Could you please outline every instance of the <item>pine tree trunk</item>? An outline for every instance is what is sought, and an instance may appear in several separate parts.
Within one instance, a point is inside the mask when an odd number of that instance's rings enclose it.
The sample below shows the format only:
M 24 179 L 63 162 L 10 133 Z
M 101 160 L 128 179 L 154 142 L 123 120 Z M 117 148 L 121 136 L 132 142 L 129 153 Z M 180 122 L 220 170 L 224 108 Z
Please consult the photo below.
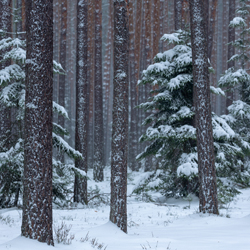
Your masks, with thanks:
M 113 15 L 112 6 L 114 5 L 110 4 L 110 2 L 112 0 L 108 0 L 109 5 L 108 10 L 109 15 L 108 16 L 108 24 L 107 39 L 105 53 L 104 72 L 103 83 L 105 87 L 105 112 L 103 117 L 105 126 L 104 127 L 104 157 L 105 165 L 109 165 L 110 163 L 111 141 L 111 129 L 112 117 L 112 84 L 111 74 L 112 66 L 112 31 L 113 27 L 112 23 L 113 19 L 112 17 Z
M 94 77 L 95 69 L 94 71 L 95 65 L 95 45 L 94 47 L 95 41 L 95 0 L 89 0 L 88 9 L 88 80 L 90 84 L 89 101 L 89 120 L 88 151 L 88 165 L 92 167 L 93 167 L 94 163 Z
M 141 63 L 140 59 L 141 43 L 142 23 L 142 1 L 137 1 L 136 5 L 135 30 L 135 50 L 134 48 L 135 54 L 135 72 L 136 82 L 138 82 L 140 75 L 140 63 Z M 137 122 L 136 131 L 136 139 L 135 137 L 136 143 L 136 156 L 140 150 L 140 143 L 138 143 L 140 135 L 140 125 L 139 127 L 140 121 L 140 115 L 141 110 L 137 109 L 136 108 L 136 113 L 137 117 L 136 122 Z M 139 89 L 141 89 L 141 87 L 138 87 L 138 84 L 136 87 L 136 103 L 138 106 L 139 102 Z M 140 163 L 136 162 L 135 170 L 139 170 L 139 164 Z
M 34 1 L 26 0 L 26 21 L 27 43 L 26 76 L 25 119 L 24 167 L 24 179 L 23 214 L 21 231 L 23 236 L 53 245 L 52 216 L 52 106 L 53 84 L 53 1 L 49 0 L 45 1 L 41 0 Z
M 103 104 L 102 81 L 102 0 L 95 0 L 95 75 L 94 104 L 95 102 L 94 109 L 94 164 L 93 175 L 95 181 L 103 181 L 104 175 L 103 177 L 104 162 L 103 155 L 104 157 L 103 124 Z
M 210 96 L 208 65 L 207 42 L 207 21 L 204 17 L 204 13 L 209 9 L 205 9 L 202 0 L 190 0 L 191 29 L 192 51 L 194 85 L 194 94 L 195 110 L 196 114 L 195 118 L 197 135 L 198 167 L 200 188 L 199 197 L 200 204 L 199 205 L 200 212 L 218 214 L 218 209 L 217 190 L 216 181 L 215 162 L 213 141 Z
M 134 28 L 135 30 L 134 21 L 134 7 L 132 3 L 130 3 L 129 6 L 129 34 L 130 46 L 129 61 L 130 93 L 130 120 L 129 141 L 129 145 L 128 164 L 129 166 L 133 171 L 137 169 L 136 165 L 137 165 L 136 159 L 137 153 L 137 142 L 138 144 L 137 137 L 136 128 L 137 124 L 137 120 L 136 97 L 136 84 L 137 86 L 135 67 L 135 37 Z
M 212 51 L 213 47 L 214 37 L 215 29 L 217 8 L 218 0 L 212 0 L 212 2 L 210 10 L 210 15 L 208 25 L 208 56 L 211 62 Z
M 59 61 L 62 66 L 63 69 L 66 69 L 66 55 L 67 35 L 67 0 L 59 0 L 60 10 L 61 25 L 60 30 L 60 42 Z M 58 96 L 59 98 L 58 102 L 61 106 L 65 107 L 65 97 L 66 79 L 66 75 L 60 73 L 59 78 L 59 91 Z M 63 116 L 59 114 L 58 119 L 58 124 L 63 127 L 65 127 L 65 120 Z M 63 152 L 59 152 L 59 160 L 64 163 L 64 154 Z M 61 137 L 64 138 L 64 136 Z
M 174 10 L 175 16 L 174 14 L 175 22 L 175 30 L 181 29 L 182 27 L 182 4 L 183 0 L 175 0 L 174 5 L 175 3 Z
M 76 167 L 86 172 L 87 174 L 88 166 L 87 162 L 88 132 L 88 126 L 89 104 L 89 85 L 87 73 L 88 67 L 87 61 L 88 53 L 88 45 L 87 26 L 88 4 L 88 0 L 78 0 L 77 11 L 77 43 L 76 76 L 76 118 L 75 141 L 75 149 L 82 153 L 83 159 L 76 159 L 75 164 Z M 87 205 L 87 177 L 80 177 L 76 175 L 75 177 L 74 198 L 74 202 L 80 202 Z
M 235 41 L 235 29 L 231 27 L 229 27 L 228 33 L 228 61 L 234 54 L 235 56 L 235 47 L 231 44 L 229 44 Z M 235 15 L 235 0 L 229 0 L 229 23 L 234 19 Z M 226 107 L 228 107 L 232 104 L 233 100 L 233 92 L 231 91 L 229 92 L 227 92 Z M 235 61 L 231 61 L 227 63 L 227 65 L 228 69 L 234 67 L 235 67 Z M 228 113 L 228 109 L 226 112 Z
M 113 121 L 112 144 L 111 171 L 111 203 L 110 220 L 119 227 L 120 227 L 122 231 L 127 232 L 127 203 L 126 199 L 127 193 L 127 163 L 128 119 L 128 53 L 129 46 L 128 25 L 127 2 L 124 0 L 114 0 L 114 88 L 113 111 Z

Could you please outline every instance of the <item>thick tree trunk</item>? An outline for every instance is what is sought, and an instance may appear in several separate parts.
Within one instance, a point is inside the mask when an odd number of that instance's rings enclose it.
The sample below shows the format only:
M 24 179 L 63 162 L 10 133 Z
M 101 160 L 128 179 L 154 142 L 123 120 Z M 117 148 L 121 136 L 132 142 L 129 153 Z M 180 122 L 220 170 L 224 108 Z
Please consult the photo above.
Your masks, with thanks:
M 77 48 L 76 71 L 76 118 L 75 141 L 75 146 L 76 150 L 80 151 L 84 159 L 77 159 L 75 162 L 76 167 L 86 172 L 87 174 L 88 166 L 87 162 L 88 132 L 88 126 L 89 104 L 89 85 L 87 73 L 88 67 L 87 61 L 88 53 L 87 19 L 88 11 L 88 0 L 78 0 L 77 13 Z M 82 204 L 87 204 L 87 178 L 76 175 L 75 179 L 74 196 L 74 201 L 84 203 Z
M 235 53 L 235 48 L 231 43 L 235 41 L 235 29 L 231 27 L 229 27 L 228 34 L 228 61 Z M 229 0 L 229 23 L 234 19 L 235 15 L 235 0 Z M 231 91 L 229 92 L 227 92 L 226 107 L 228 107 L 232 104 L 233 100 L 233 92 Z M 227 63 L 227 65 L 228 69 L 234 67 L 235 67 L 235 61 L 231 61 Z M 228 109 L 226 112 L 228 113 Z
M 25 132 L 24 155 L 24 185 L 22 231 L 22 236 L 28 237 L 43 242 L 47 242 L 48 245 L 53 245 L 52 216 L 52 106 L 53 84 L 53 1 L 49 0 L 45 1 L 41 0 L 34 1 L 26 0 L 26 20 L 27 42 L 26 77 L 25 117 Z
M 127 193 L 127 173 L 128 129 L 128 55 L 129 44 L 128 29 L 128 16 L 127 11 L 128 5 L 125 0 L 114 0 L 114 88 L 113 111 L 113 121 L 112 144 L 111 171 L 111 203 L 110 220 L 119 227 L 120 227 L 122 231 L 127 232 L 127 203 L 126 199 Z
M 104 162 L 103 155 L 104 157 L 103 124 L 103 104 L 102 81 L 102 0 L 95 0 L 95 75 L 94 104 L 95 102 L 94 109 L 94 164 L 93 175 L 95 181 L 103 181 L 104 175 L 103 177 Z
M 194 94 L 195 110 L 196 114 L 195 119 L 197 135 L 198 164 L 200 188 L 199 197 L 200 205 L 199 203 L 200 212 L 204 212 L 218 214 L 218 209 L 217 190 L 216 181 L 215 162 L 213 141 L 210 96 L 208 65 L 207 42 L 207 21 L 204 17 L 204 12 L 208 12 L 208 9 L 204 8 L 204 4 L 202 0 L 190 0 L 191 33 L 192 45 L 193 70 L 194 84 Z

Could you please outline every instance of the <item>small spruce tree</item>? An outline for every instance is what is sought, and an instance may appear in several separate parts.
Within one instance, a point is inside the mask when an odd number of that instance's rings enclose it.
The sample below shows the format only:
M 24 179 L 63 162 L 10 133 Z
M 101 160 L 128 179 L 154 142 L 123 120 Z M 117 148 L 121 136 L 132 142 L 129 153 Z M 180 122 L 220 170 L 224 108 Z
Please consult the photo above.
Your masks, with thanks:
M 2 59 L 0 63 L 7 62 L 13 62 L 0 71 L 0 84 L 1 88 L 0 95 L 0 104 L 13 108 L 12 130 L 1 138 L 0 139 L 0 206 L 5 207 L 16 206 L 19 198 L 20 192 L 22 192 L 22 182 L 24 158 L 23 143 L 23 128 L 25 100 L 25 71 L 26 49 L 26 41 L 21 39 L 8 37 L 0 40 L 0 52 L 2 55 Z M 54 203 L 61 205 L 66 199 L 70 192 L 69 186 L 73 181 L 74 174 L 83 175 L 83 171 L 78 170 L 73 164 L 66 164 L 53 158 L 53 185 Z M 81 157 L 80 153 L 68 145 L 68 143 L 60 136 L 68 135 L 68 131 L 56 123 L 53 123 L 53 146 L 59 150 L 64 152 L 71 158 L 76 158 Z M 68 115 L 65 109 L 57 103 L 53 102 L 53 111 L 63 116 L 68 119 Z M 64 74 L 64 72 L 60 64 L 54 61 L 54 73 Z M 10 147 L 6 147 L 7 143 Z
M 196 140 L 195 115 L 193 98 L 192 54 L 190 40 L 190 32 L 179 30 L 174 33 L 164 35 L 161 39 L 176 46 L 162 53 L 158 53 L 154 59 L 154 64 L 150 65 L 147 69 L 143 71 L 142 78 L 139 84 L 145 84 L 158 85 L 157 89 L 152 91 L 152 95 L 147 103 L 142 103 L 139 107 L 145 110 L 150 110 L 151 114 L 146 118 L 143 124 L 148 126 L 145 134 L 141 136 L 140 141 L 149 141 L 150 145 L 136 158 L 139 160 L 149 156 L 154 155 L 159 159 L 159 169 L 138 186 L 135 192 L 140 192 L 155 189 L 160 191 L 168 197 L 183 197 L 191 193 L 198 195 L 198 165 Z M 241 173 L 239 170 L 241 163 L 239 160 L 244 156 L 244 152 L 250 149 L 249 144 L 232 129 L 224 118 L 212 113 L 212 121 L 217 173 L 218 177 L 219 197 L 227 189 L 230 195 L 236 193 L 235 179 L 232 174 L 236 172 L 240 177 Z M 224 95 L 224 92 L 219 88 L 210 87 L 212 93 Z

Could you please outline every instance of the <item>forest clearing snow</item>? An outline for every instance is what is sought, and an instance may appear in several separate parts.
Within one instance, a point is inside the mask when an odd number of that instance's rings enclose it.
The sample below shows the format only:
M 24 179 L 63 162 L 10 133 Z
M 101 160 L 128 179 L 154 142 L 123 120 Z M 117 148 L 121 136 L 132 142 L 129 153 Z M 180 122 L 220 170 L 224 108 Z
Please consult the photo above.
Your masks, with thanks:
M 198 199 L 193 197 L 191 202 L 180 199 L 169 199 L 165 202 L 157 205 L 140 201 L 134 196 L 128 196 L 128 234 L 125 234 L 109 221 L 109 205 L 104 205 L 89 207 L 80 207 L 66 210 L 54 209 L 53 214 L 54 227 L 60 226 L 64 222 L 67 226 L 72 225 L 70 232 L 74 237 L 71 245 L 58 244 L 55 240 L 55 247 L 53 248 L 37 241 L 24 238 L 20 236 L 22 211 L 17 209 L 0 209 L 0 250 L 8 249 L 13 250 L 41 250 L 54 249 L 77 250 L 94 250 L 92 249 L 107 250 L 180 250 L 250 250 L 250 189 L 245 189 L 232 202 L 220 210 L 220 215 L 206 215 L 198 213 Z M 109 192 L 109 177 L 102 183 L 96 183 L 90 181 L 89 186 L 93 186 L 98 185 L 104 193 Z M 134 183 L 139 179 L 139 172 L 133 177 L 135 177 L 128 187 L 128 194 L 130 194 Z

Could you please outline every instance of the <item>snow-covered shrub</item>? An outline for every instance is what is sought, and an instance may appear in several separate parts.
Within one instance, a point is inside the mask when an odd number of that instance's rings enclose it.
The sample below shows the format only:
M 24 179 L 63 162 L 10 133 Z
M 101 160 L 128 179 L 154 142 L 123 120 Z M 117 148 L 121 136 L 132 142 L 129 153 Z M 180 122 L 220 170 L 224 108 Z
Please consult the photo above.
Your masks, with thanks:
M 54 238 L 57 243 L 62 243 L 66 245 L 70 245 L 75 237 L 75 235 L 73 234 L 69 234 L 70 231 L 72 227 L 72 225 L 68 225 L 68 227 L 63 220 L 61 224 L 62 225 L 54 225 Z
M 143 71 L 142 78 L 139 84 L 150 84 L 158 87 L 152 91 L 152 95 L 146 103 L 142 103 L 139 107 L 152 113 L 144 120 L 144 125 L 148 125 L 146 133 L 141 136 L 140 141 L 148 141 L 150 143 L 141 154 L 137 157 L 139 160 L 152 155 L 156 156 L 159 162 L 159 168 L 163 170 L 159 176 L 160 181 L 156 187 L 150 188 L 149 184 L 154 181 L 157 171 L 144 181 L 135 191 L 140 193 L 140 190 L 158 190 L 167 197 L 181 197 L 186 196 L 191 193 L 198 195 L 198 160 L 196 142 L 195 113 L 193 95 L 192 56 L 190 38 L 190 34 L 186 31 L 179 30 L 172 34 L 164 35 L 162 39 L 170 43 L 176 44 L 173 48 L 162 53 L 158 53 L 154 59 L 154 64 L 150 65 L 147 69 Z M 250 148 L 249 143 L 231 128 L 224 117 L 220 117 L 213 113 L 212 120 L 216 165 L 218 180 L 222 177 L 231 181 L 231 188 L 236 189 L 236 179 L 242 177 L 240 160 Z M 218 94 L 225 94 L 221 89 L 212 87 L 211 92 Z

